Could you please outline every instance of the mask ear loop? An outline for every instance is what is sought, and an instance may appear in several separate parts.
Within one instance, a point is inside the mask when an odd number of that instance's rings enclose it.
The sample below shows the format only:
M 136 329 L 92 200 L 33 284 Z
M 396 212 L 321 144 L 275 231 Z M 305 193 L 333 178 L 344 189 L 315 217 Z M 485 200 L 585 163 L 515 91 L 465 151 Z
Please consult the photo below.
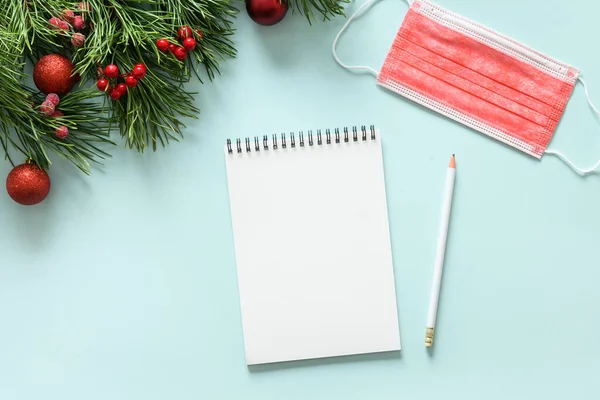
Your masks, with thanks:
M 578 167 L 567 157 L 558 151 L 552 150 L 546 150 L 545 153 L 557 156 L 560 159 L 577 173 L 583 176 L 595 171 L 600 165 L 600 159 L 592 168 L 582 168 Z M 584 87 L 585 94 L 590 107 L 600 118 L 600 112 L 591 100 L 586 83 L 580 76 L 578 79 Z
M 335 60 L 339 65 L 346 69 L 350 70 L 354 69 L 361 70 L 366 70 L 377 78 L 379 73 L 374 69 L 368 66 L 351 66 L 344 63 L 340 60 L 337 54 L 336 50 L 336 46 L 339 39 L 342 34 L 353 20 L 360 15 L 374 4 L 375 0 L 368 0 L 361 6 L 358 9 L 346 22 L 342 27 L 336 36 L 333 43 L 332 48 L 332 53 Z M 410 7 L 414 0 L 405 0 Z

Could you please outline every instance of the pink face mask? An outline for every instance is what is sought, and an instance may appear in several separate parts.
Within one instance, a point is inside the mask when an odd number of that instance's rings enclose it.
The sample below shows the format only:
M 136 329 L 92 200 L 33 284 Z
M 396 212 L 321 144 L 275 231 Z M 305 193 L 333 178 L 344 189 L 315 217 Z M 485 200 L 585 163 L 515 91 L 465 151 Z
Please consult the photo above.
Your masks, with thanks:
M 539 159 L 545 154 L 555 154 L 580 174 L 586 174 L 600 166 L 600 160 L 593 168 L 580 169 L 559 152 L 547 148 L 577 81 L 583 83 L 591 108 L 600 115 L 592 103 L 578 69 L 553 59 L 490 29 L 444 9 L 426 0 L 406 0 L 410 6 L 380 72 L 365 66 L 348 66 L 340 61 L 335 50 L 338 39 L 352 20 L 375 1 L 369 0 L 350 17 L 333 42 L 333 54 L 336 61 L 345 68 L 366 70 L 375 75 L 379 85 L 486 135 Z

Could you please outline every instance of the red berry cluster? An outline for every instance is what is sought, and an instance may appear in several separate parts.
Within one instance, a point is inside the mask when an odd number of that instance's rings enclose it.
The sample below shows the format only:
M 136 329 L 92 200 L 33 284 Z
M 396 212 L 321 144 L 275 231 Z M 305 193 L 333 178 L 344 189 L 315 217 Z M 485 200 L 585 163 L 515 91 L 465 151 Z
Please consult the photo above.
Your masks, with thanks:
M 47 116 L 52 117 L 60 117 L 64 115 L 57 107 L 60 103 L 60 99 L 58 95 L 54 93 L 49 93 L 46 97 L 45 101 L 43 101 L 40 107 L 40 111 Z M 62 125 L 57 127 L 55 131 L 56 135 L 59 139 L 66 139 L 69 133 L 68 127 Z
M 178 60 L 182 61 L 186 59 L 188 55 L 188 51 L 193 51 L 196 47 L 196 40 L 194 37 L 194 31 L 200 40 L 204 37 L 202 32 L 198 30 L 193 31 L 189 26 L 183 26 L 178 29 L 177 36 L 182 45 L 181 46 L 170 43 L 168 39 L 158 39 L 156 43 L 157 48 L 162 52 L 170 51 Z
M 60 97 L 55 93 L 49 93 L 46 97 L 45 101 L 43 101 L 40 107 L 40 111 L 47 116 L 52 117 L 60 117 L 64 115 L 57 107 L 60 102 Z
M 139 80 L 145 77 L 147 70 L 145 65 L 141 63 L 135 65 L 130 73 L 125 74 L 121 74 L 117 65 L 113 64 L 106 65 L 105 69 L 99 74 L 101 75 L 96 84 L 98 89 L 104 92 L 108 92 L 111 99 L 118 100 L 127 94 L 128 89 L 137 86 Z M 119 78 L 123 78 L 124 82 L 117 83 Z M 111 80 L 115 80 L 111 85 Z
M 65 9 L 59 17 L 53 17 L 48 20 L 51 29 L 53 29 L 66 32 L 71 30 L 71 29 L 80 31 L 86 29 L 85 14 L 91 10 L 89 3 L 85 2 L 80 2 L 75 11 Z M 86 36 L 79 32 L 73 32 L 70 37 L 72 45 L 76 47 L 81 47 L 85 42 Z M 77 16 L 76 12 L 82 14 Z

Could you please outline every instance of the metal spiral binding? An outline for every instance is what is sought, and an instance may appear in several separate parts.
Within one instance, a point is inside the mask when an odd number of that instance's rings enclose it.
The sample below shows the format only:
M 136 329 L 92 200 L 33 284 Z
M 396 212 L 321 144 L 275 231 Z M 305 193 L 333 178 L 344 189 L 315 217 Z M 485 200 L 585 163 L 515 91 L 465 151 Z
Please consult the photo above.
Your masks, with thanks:
M 284 149 L 288 148 L 288 143 L 291 148 L 296 148 L 297 139 L 299 147 L 305 147 L 304 131 L 299 131 L 297 134 L 293 132 L 287 133 L 281 133 L 279 136 L 275 134 L 272 135 L 271 146 L 269 146 L 269 139 L 268 135 L 263 135 L 261 145 L 259 136 L 254 137 L 254 152 Z M 327 145 L 334 143 L 338 144 L 342 142 L 340 128 L 334 128 L 332 137 L 332 133 L 330 129 L 325 129 L 325 139 L 323 142 L 323 135 L 321 129 L 316 130 L 316 136 L 311 129 L 307 133 L 307 146 L 322 146 L 324 141 Z M 376 131 L 373 124 L 368 128 L 364 125 L 360 127 L 360 134 L 357 126 L 343 128 L 343 143 L 363 141 L 367 141 L 369 137 L 367 134 L 370 130 L 370 140 L 376 140 Z M 246 153 L 252 152 L 252 148 L 251 144 L 252 138 L 246 137 L 244 140 L 244 145 L 242 145 L 242 139 L 238 138 L 235 139 L 235 151 L 239 154 L 244 153 L 244 148 Z M 231 139 L 227 139 L 226 144 L 228 153 L 233 155 L 234 149 Z M 350 135 L 350 128 L 352 132 Z

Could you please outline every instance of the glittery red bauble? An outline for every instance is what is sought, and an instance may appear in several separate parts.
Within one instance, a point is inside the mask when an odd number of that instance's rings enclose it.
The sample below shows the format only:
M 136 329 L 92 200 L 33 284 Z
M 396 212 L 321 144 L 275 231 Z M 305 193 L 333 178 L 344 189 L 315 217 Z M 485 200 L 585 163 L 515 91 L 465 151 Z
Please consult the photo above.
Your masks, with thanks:
M 57 54 L 50 54 L 40 58 L 33 69 L 33 79 L 36 86 L 40 91 L 46 94 L 55 93 L 61 96 L 66 94 L 73 88 L 75 81 L 73 75 L 74 65 L 67 57 Z
M 6 188 L 9 195 L 15 202 L 24 205 L 32 205 L 37 204 L 44 200 L 50 191 L 50 178 L 46 172 L 34 164 L 25 163 L 17 166 L 9 173 L 6 182 Z
M 268 26 L 273 25 L 283 20 L 288 10 L 288 5 L 286 0 L 246 0 L 246 10 L 251 19 L 258 24 Z

